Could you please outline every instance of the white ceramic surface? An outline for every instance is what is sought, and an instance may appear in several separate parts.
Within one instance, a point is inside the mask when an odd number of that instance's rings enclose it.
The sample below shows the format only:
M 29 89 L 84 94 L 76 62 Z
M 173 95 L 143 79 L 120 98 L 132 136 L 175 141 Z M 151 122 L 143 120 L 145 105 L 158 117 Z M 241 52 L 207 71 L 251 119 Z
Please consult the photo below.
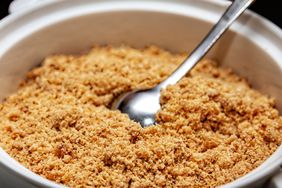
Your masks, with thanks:
M 69 1 L 44 2 L 36 6 L 13 14 L 0 22 L 0 98 L 4 97 L 15 90 L 19 81 L 29 69 L 37 65 L 48 55 L 56 53 L 79 53 L 88 49 L 92 44 L 111 44 L 116 45 L 124 43 L 137 47 L 141 47 L 150 44 L 155 44 L 173 51 L 188 51 L 192 50 L 230 3 L 224 1 L 212 0 L 144 1 L 119 1 L 67 0 Z M 247 11 L 231 28 L 208 55 L 210 58 L 217 59 L 224 66 L 230 67 L 249 80 L 256 89 L 277 98 L 277 107 L 282 112 L 282 85 L 280 81 L 282 77 L 282 31 L 261 17 Z M 261 186 L 265 179 L 277 171 L 282 162 L 282 151 L 281 146 L 264 164 L 245 176 L 222 187 Z M 14 181 L 26 181 L 31 184 L 42 187 L 62 187 L 31 172 L 9 157 L 4 151 L 0 149 L 0 171 L 4 170 L 10 173 L 10 178 Z

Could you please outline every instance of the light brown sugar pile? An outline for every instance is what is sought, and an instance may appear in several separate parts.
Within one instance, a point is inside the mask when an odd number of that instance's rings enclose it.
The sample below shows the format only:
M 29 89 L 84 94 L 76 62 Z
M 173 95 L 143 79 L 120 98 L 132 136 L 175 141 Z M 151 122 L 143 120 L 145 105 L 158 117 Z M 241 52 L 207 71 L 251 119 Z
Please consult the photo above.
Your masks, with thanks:
M 1 147 L 22 164 L 34 172 L 51 180 L 73 187 L 213 187 L 227 183 L 244 175 L 260 165 L 275 151 L 282 141 L 282 120 L 274 106 L 274 100 L 265 96 L 250 88 L 246 81 L 227 69 L 219 68 L 212 60 L 203 60 L 190 74 L 175 85 L 169 87 L 162 92 L 161 102 L 162 108 L 157 115 L 158 125 L 142 129 L 139 124 L 130 120 L 127 115 L 108 109 L 112 100 L 121 93 L 138 88 L 148 88 L 153 87 L 169 75 L 184 59 L 185 55 L 173 54 L 156 47 L 151 47 L 144 49 L 134 49 L 126 46 L 114 47 L 95 47 L 87 54 L 79 56 L 61 55 L 47 57 L 42 66 L 31 71 L 17 92 L 8 97 L 0 106 L 0 139 Z

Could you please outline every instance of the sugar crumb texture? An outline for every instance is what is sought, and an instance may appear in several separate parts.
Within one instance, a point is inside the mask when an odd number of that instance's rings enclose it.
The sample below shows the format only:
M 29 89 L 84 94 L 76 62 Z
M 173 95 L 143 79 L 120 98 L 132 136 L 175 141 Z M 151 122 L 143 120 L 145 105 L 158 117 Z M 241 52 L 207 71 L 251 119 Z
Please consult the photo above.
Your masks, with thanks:
M 282 140 L 282 119 L 275 108 L 273 99 L 263 95 L 249 86 L 246 80 L 234 74 L 231 70 L 218 67 L 216 63 L 207 59 L 202 61 L 194 68 L 192 72 L 176 84 L 167 87 L 161 94 L 161 109 L 157 115 L 157 125 L 142 129 L 139 124 L 130 120 L 127 115 L 109 109 L 112 100 L 123 92 L 144 88 L 153 87 L 167 77 L 186 57 L 182 54 L 173 54 L 160 48 L 153 46 L 143 49 L 135 49 L 128 46 L 113 47 L 109 46 L 96 46 L 86 54 L 78 56 L 66 55 L 56 55 L 47 57 L 40 68 L 36 68 L 29 72 L 17 91 L 8 97 L 0 106 L 0 146 L 11 156 L 32 171 L 50 180 L 72 187 L 214 187 L 228 183 L 246 174 L 261 164 L 278 148 Z

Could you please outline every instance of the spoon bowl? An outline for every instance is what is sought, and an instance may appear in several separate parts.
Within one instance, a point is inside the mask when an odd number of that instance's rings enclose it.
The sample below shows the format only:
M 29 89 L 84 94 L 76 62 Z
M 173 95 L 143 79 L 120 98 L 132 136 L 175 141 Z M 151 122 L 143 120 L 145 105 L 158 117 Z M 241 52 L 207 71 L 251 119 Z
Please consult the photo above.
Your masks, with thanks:
M 159 97 L 160 99 L 160 89 L 157 87 L 154 88 L 145 90 L 137 90 L 122 94 L 112 105 L 112 109 L 118 109 L 122 112 L 128 114 L 129 118 L 135 121 L 140 123 L 143 128 L 155 124 L 155 115 L 160 108 Z

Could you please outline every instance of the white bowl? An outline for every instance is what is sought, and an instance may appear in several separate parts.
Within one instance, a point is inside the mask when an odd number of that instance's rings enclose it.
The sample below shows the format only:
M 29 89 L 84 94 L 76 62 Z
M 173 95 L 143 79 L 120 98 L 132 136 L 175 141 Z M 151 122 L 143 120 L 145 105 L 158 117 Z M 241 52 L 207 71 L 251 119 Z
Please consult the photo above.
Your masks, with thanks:
M 155 1 L 117 1 L 70 0 L 66 1 L 45 2 L 35 7 L 11 15 L 0 22 L 0 99 L 16 90 L 19 81 L 27 71 L 39 64 L 46 56 L 56 53 L 79 53 L 90 48 L 94 44 L 110 44 L 117 45 L 123 43 L 136 47 L 140 47 L 150 44 L 155 44 L 173 51 L 191 51 L 217 20 L 229 4 L 229 2 L 217 0 Z M 210 58 L 217 59 L 224 66 L 228 66 L 241 75 L 247 78 L 253 87 L 276 98 L 278 110 L 282 111 L 282 81 L 282 31 L 263 18 L 251 12 L 247 11 L 231 28 L 208 55 Z M 12 182 L 23 187 L 37 186 L 44 187 L 63 187 L 31 172 L 11 158 L 0 148 L 0 175 L 7 177 Z M 222 187 L 235 187 L 260 186 L 272 174 L 277 171 L 282 163 L 282 146 L 259 167 L 248 174 Z

